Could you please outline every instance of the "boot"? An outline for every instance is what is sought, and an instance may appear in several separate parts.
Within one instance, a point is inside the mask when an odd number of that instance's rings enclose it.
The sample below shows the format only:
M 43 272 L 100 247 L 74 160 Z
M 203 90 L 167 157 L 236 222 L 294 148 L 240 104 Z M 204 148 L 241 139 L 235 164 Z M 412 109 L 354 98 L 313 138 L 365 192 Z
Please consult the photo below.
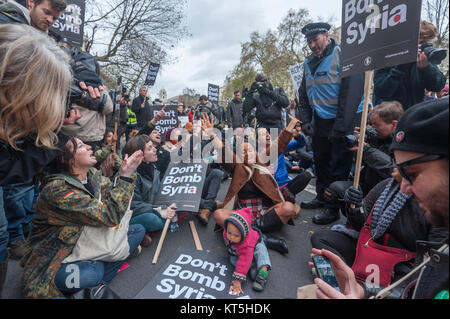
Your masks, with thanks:
M 2 297 L 2 293 L 3 287 L 5 283 L 6 279 L 8 262 L 8 258 L 7 260 L 0 262 L 0 300 Z
M 309 202 L 302 202 L 301 204 L 301 208 L 306 209 L 312 209 L 310 210 L 319 209 L 325 207 L 325 202 L 316 198 L 315 199 Z
M 295 213 L 293 219 L 297 219 L 299 216 L 301 209 L 299 205 L 295 204 Z
M 278 230 L 282 228 L 284 224 L 276 213 L 276 212 L 274 208 L 267 213 L 259 218 L 255 220 L 255 226 L 259 229 L 264 233 L 270 233 Z
M 282 254 L 289 254 L 288 245 L 285 239 L 279 238 L 265 234 L 263 234 L 263 239 L 265 244 L 267 248 L 280 252 Z
M 319 214 L 313 217 L 312 222 L 317 225 L 327 225 L 332 223 L 340 219 L 340 214 L 339 210 L 332 208 L 327 207 Z
M 211 215 L 211 211 L 208 209 L 201 209 L 198 215 L 196 215 L 200 223 L 205 226 L 208 224 L 209 220 L 209 216 Z

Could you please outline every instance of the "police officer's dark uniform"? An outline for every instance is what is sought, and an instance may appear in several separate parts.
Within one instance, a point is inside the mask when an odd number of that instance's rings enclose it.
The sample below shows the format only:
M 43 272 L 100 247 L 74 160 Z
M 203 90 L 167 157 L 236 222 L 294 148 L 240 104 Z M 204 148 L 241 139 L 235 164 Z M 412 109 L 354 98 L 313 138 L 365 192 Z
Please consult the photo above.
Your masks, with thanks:
M 313 218 L 314 223 L 322 225 L 332 223 L 340 218 L 339 207 L 324 202 L 324 192 L 329 185 L 335 181 L 348 179 L 352 167 L 353 153 L 346 149 L 344 135 L 353 134 L 355 126 L 359 126 L 363 108 L 364 80 L 363 74 L 340 79 L 341 47 L 331 38 L 329 44 L 321 56 L 310 55 L 304 63 L 304 74 L 301 86 L 299 90 L 299 111 L 305 133 L 309 131 L 313 138 L 313 148 L 317 179 L 316 191 L 318 196 L 311 202 L 305 202 L 301 204 L 303 209 L 317 209 L 325 206 L 325 210 Z M 328 23 L 313 23 L 305 26 L 301 31 L 308 40 L 320 34 L 327 33 L 331 27 Z

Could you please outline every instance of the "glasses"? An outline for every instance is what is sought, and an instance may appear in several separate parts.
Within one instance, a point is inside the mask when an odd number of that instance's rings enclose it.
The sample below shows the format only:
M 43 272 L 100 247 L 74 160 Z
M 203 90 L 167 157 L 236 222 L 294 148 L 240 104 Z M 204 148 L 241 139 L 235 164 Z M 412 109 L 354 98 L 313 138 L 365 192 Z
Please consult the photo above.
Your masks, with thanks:
M 424 155 L 395 165 L 403 179 L 405 179 L 408 183 L 412 185 L 413 183 L 413 179 L 415 178 L 411 178 L 405 171 L 404 168 L 410 166 L 418 164 L 430 162 L 439 160 L 445 158 L 445 156 L 439 155 Z

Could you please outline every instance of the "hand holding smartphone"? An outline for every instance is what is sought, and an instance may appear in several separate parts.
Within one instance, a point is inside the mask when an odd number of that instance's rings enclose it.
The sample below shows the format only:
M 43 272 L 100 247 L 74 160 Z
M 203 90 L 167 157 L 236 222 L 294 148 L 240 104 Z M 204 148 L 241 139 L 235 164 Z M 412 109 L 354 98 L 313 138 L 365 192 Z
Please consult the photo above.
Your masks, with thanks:
M 316 255 L 312 257 L 312 258 L 318 277 L 338 291 L 341 292 L 340 287 L 330 262 L 326 257 L 320 255 Z

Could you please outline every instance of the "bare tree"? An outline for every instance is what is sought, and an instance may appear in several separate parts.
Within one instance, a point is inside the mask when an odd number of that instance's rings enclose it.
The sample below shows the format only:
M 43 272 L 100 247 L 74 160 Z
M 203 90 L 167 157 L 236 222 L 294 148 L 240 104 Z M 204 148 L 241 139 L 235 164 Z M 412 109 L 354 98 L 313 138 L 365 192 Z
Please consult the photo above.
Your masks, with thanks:
M 449 0 L 428 0 L 424 2 L 424 13 L 428 21 L 434 24 L 438 28 L 438 33 L 436 41 L 436 45 L 441 46 L 448 45 L 449 31 Z
M 125 84 L 129 87 L 131 92 L 141 85 L 145 79 L 148 67 L 151 62 L 165 64 L 174 61 L 169 52 L 180 40 L 189 35 L 187 28 L 184 24 L 184 12 L 186 0 L 107 0 L 99 1 L 87 0 L 87 17 L 85 26 L 87 35 L 86 51 L 93 53 L 104 69 L 104 73 L 109 77 L 115 77 L 122 76 Z

